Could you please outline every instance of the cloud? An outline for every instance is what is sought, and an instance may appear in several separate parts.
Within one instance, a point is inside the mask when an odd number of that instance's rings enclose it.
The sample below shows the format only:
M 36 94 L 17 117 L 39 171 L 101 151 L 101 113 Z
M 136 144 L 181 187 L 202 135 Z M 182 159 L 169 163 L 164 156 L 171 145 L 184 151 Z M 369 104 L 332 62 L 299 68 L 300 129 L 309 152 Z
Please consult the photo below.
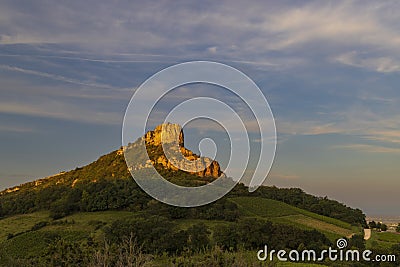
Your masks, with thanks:
M 288 174 L 276 173 L 272 172 L 268 175 L 270 178 L 277 179 L 290 180 L 295 179 L 299 179 L 300 177 L 300 176 L 293 174 Z
M 337 1 L 333 3 L 314 1 L 301 4 L 288 5 L 283 2 L 266 3 L 262 2 L 249 4 L 242 2 L 229 2 L 207 3 L 207 8 L 203 8 L 204 3 L 191 4 L 183 3 L 178 6 L 163 2 L 156 4 L 122 1 L 115 3 L 86 1 L 82 2 L 44 3 L 40 1 L 24 6 L 11 1 L 5 1 L 0 10 L 2 21 L 0 29 L 3 33 L 0 42 L 4 44 L 29 43 L 49 43 L 76 44 L 99 53 L 112 51 L 137 52 L 169 54 L 173 53 L 178 56 L 191 54 L 195 57 L 216 53 L 228 59 L 259 61 L 266 58 L 265 52 L 280 50 L 287 51 L 300 48 L 304 49 L 306 44 L 319 43 L 318 49 L 328 51 L 334 46 L 371 47 L 399 51 L 400 38 L 396 24 L 400 17 L 391 11 L 399 9 L 398 2 L 387 2 L 381 3 L 365 1 L 361 2 Z
M 396 59 L 388 57 L 370 57 L 362 58 L 357 52 L 353 51 L 353 52 L 344 53 L 334 58 L 334 61 L 347 65 L 360 68 L 363 68 L 383 73 L 398 72 L 400 71 L 400 62 Z
M 314 41 L 331 41 L 337 44 L 348 44 L 371 45 L 398 49 L 400 42 L 400 37 L 393 25 L 385 23 L 381 20 L 393 3 L 387 3 L 387 5 L 379 5 L 369 2 L 348 2 L 338 1 L 334 4 L 324 3 L 313 3 L 297 8 L 290 9 L 277 14 L 267 21 L 266 27 L 273 32 L 280 33 L 280 41 L 275 44 L 276 49 L 282 48 Z
M 334 122 L 330 123 L 322 123 L 319 121 L 295 121 L 297 122 L 289 121 L 279 120 L 277 122 L 277 129 L 279 133 L 293 135 L 319 135 L 323 134 L 340 133 L 344 131 L 337 127 Z
M 0 75 L 2 95 L 17 95 L 21 94 L 25 97 L 29 96 L 44 97 L 50 97 L 62 99 L 71 98 L 78 99 L 97 100 L 95 101 L 120 100 L 126 102 L 131 96 L 134 91 L 134 88 L 118 88 L 116 87 L 112 89 L 108 88 L 82 85 L 83 84 L 69 83 L 58 83 L 57 86 L 41 82 L 34 81 L 28 76 L 30 75 L 19 77 L 17 79 L 4 75 Z
M 52 53 L 56 52 L 61 54 L 65 53 L 77 55 L 75 56 L 67 55 L 63 56 L 57 55 L 18 54 L 10 54 L 12 53 L 4 54 L 0 54 L 1 57 L 27 58 L 35 58 L 54 59 L 58 59 L 74 61 L 83 61 L 99 63 L 169 63 L 177 60 L 180 56 L 176 56 L 157 54 L 149 54 L 127 53 L 123 54 L 119 53 L 108 53 L 102 57 L 95 54 L 91 54 L 90 56 L 85 56 L 86 53 L 83 51 L 64 51 L 60 50 L 56 51 L 50 49 L 47 51 Z M 153 58 L 155 59 L 148 59 Z
M 39 76 L 64 82 L 80 85 L 90 86 L 95 87 L 110 89 L 114 89 L 115 87 L 109 85 L 94 83 L 90 83 L 82 82 L 78 80 L 70 78 L 65 77 L 61 75 L 44 72 L 28 69 L 13 66 L 5 65 L 0 65 L 0 69 L 11 71 L 18 72 L 26 74 Z
M 94 124 L 115 125 L 121 124 L 123 114 L 112 112 L 107 112 L 85 108 L 77 105 L 68 104 L 58 101 L 44 101 L 40 103 L 5 102 L 0 102 L 0 113 L 23 115 L 66 120 L 77 122 L 81 122 Z
M 337 118 L 330 118 L 331 122 L 328 123 L 320 121 L 292 121 L 288 118 L 287 121 L 278 120 L 277 125 L 278 134 L 291 135 L 311 135 L 334 134 L 352 135 L 357 136 L 365 140 L 375 141 L 379 141 L 387 143 L 398 144 L 400 143 L 400 128 L 398 118 L 395 114 L 392 118 L 382 117 L 376 115 L 372 116 L 365 115 L 363 116 L 352 114 L 343 115 L 347 112 L 333 112 L 332 117 L 342 114 L 344 117 L 344 119 L 338 121 Z
M 216 54 L 218 49 L 216 46 L 212 46 L 212 47 L 207 48 L 207 51 L 212 54 Z
M 363 138 L 374 141 L 380 141 L 389 143 L 400 144 L 400 130 L 387 130 L 381 129 L 383 130 L 375 130 L 371 131 L 364 136 L 363 137 Z
M 0 125 L 0 132 L 4 132 L 19 133 L 33 133 L 37 131 L 36 129 L 29 127 L 18 125 Z
M 339 145 L 331 146 L 331 148 L 336 149 L 341 149 L 354 150 L 363 152 L 374 153 L 394 153 L 399 154 L 400 152 L 400 148 L 386 147 L 373 145 L 365 144 L 348 144 L 344 145 Z

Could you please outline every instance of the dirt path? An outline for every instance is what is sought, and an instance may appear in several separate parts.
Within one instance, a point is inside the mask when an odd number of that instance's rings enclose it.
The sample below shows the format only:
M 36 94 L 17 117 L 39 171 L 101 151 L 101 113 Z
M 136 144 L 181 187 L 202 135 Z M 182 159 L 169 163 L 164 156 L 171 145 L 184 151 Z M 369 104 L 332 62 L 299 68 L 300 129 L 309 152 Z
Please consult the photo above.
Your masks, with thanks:
M 371 236 L 371 229 L 364 229 L 364 240 L 369 240 Z

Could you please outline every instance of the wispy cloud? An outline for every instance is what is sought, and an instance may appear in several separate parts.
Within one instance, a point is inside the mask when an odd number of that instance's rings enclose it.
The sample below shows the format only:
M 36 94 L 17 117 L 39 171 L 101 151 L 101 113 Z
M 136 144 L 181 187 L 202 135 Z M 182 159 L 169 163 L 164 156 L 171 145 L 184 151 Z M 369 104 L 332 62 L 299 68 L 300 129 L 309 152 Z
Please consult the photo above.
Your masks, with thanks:
M 37 132 L 37 130 L 31 127 L 29 127 L 18 125 L 0 125 L 0 132 L 4 132 L 19 133 L 32 133 Z
M 299 175 L 291 174 L 285 174 L 281 173 L 271 172 L 269 175 L 270 178 L 277 179 L 290 180 L 295 179 L 299 179 L 300 177 Z
M 298 122 L 280 121 L 278 119 L 277 125 L 277 129 L 279 133 L 294 135 L 315 135 L 335 133 L 342 133 L 343 129 L 338 128 L 335 123 L 324 123 L 317 121 L 296 121 Z
M 371 153 L 394 153 L 399 154 L 400 152 L 400 148 L 386 147 L 373 145 L 365 144 L 347 144 L 343 145 L 339 145 L 331 146 L 331 148 L 336 149 L 343 149 Z
M 394 58 L 390 57 L 368 57 L 364 58 L 356 52 L 353 51 L 339 55 L 334 60 L 340 63 L 354 67 L 363 68 L 383 73 L 398 72 L 400 71 L 400 61 Z
M 114 112 L 107 112 L 85 108 L 80 106 L 69 104 L 57 101 L 45 102 L 39 103 L 31 103 L 9 102 L 0 102 L 0 113 L 12 114 L 50 118 L 66 120 L 77 122 L 82 122 L 94 124 L 114 125 L 122 123 L 122 114 Z
M 274 45 L 278 48 L 283 48 L 295 45 L 303 44 L 315 41 L 331 41 L 337 44 L 347 44 L 370 45 L 398 49 L 400 42 L 400 36 L 392 25 L 385 23 L 381 20 L 393 3 L 379 4 L 366 3 L 365 5 L 355 2 L 347 2 L 340 1 L 332 3 L 311 2 L 307 5 L 300 7 L 286 10 L 273 16 L 266 27 L 272 31 L 280 33 L 279 41 Z
M 84 82 L 74 79 L 65 77 L 61 75 L 44 72 L 28 69 L 7 65 L 0 65 L 0 69 L 11 71 L 18 72 L 26 74 L 39 76 L 64 82 L 80 85 L 110 89 L 114 89 L 115 87 L 109 85 L 94 83 L 88 83 Z
M 127 102 L 134 92 L 135 88 L 115 88 L 111 89 L 107 88 L 102 88 L 72 83 L 60 83 L 56 85 L 33 81 L 29 77 L 23 76 L 16 79 L 11 78 L 5 75 L 0 75 L 1 83 L 1 89 L 3 94 L 12 94 L 17 95 L 22 94 L 26 97 L 29 96 L 42 97 L 46 98 L 51 97 L 65 100 L 67 98 L 83 99 L 100 101 L 115 100 L 119 100 Z
M 345 120 L 328 123 L 320 121 L 304 121 L 300 122 L 294 121 L 290 122 L 286 121 L 277 123 L 277 127 L 279 134 L 292 135 L 311 135 L 334 134 L 339 134 L 357 136 L 364 140 L 384 142 L 388 144 L 400 144 L 400 128 L 394 118 L 389 119 L 385 118 L 370 120 L 363 116 L 357 117 L 351 116 Z
M 162 51 L 165 56 L 176 50 L 197 57 L 213 57 L 217 55 L 229 59 L 261 63 L 261 54 L 265 60 L 267 51 L 295 51 L 311 44 L 318 44 L 318 50 L 323 50 L 329 53 L 349 48 L 372 47 L 384 51 L 399 51 L 400 43 L 400 36 L 396 25 L 399 18 L 393 11 L 399 8 L 398 2 L 338 1 L 331 3 L 315 1 L 293 5 L 288 5 L 283 2 L 267 3 L 261 2 L 248 5 L 244 2 L 208 3 L 208 9 L 199 8 L 202 4 L 182 4 L 179 8 L 166 2 L 155 4 L 123 1 L 107 6 L 108 3 L 96 4 L 90 1 L 77 3 L 40 4 L 40 1 L 26 7 L 10 1 L 3 4 L 0 12 L 2 20 L 0 43 L 6 44 L 27 43 L 53 43 L 76 44 L 99 53 L 118 50 L 128 54 L 136 51 L 145 54 L 152 54 Z M 25 10 L 29 8 L 35 8 L 35 18 Z M 90 6 L 91 12 L 85 12 Z

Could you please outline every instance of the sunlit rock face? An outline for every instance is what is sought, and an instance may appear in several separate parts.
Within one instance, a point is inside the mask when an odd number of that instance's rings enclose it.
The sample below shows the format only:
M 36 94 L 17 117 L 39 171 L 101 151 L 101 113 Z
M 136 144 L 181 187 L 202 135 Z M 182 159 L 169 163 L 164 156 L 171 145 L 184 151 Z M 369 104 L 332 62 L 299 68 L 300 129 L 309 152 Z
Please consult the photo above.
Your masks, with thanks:
M 180 125 L 176 124 L 166 123 L 157 126 L 153 131 L 148 131 L 140 140 L 145 142 L 150 159 L 144 164 L 137 166 L 131 166 L 136 169 L 148 168 L 155 165 L 161 166 L 167 169 L 176 170 L 182 170 L 201 177 L 211 177 L 218 178 L 223 174 L 221 170 L 218 162 L 206 157 L 200 157 L 184 147 L 184 134 Z M 131 147 L 133 150 L 136 144 L 132 144 Z
M 153 130 L 155 131 L 150 131 L 145 134 L 145 137 L 146 145 L 150 145 L 159 146 L 163 144 L 173 144 L 177 142 L 180 147 L 184 147 L 184 135 L 180 125 L 176 124 L 167 123 L 159 125 Z

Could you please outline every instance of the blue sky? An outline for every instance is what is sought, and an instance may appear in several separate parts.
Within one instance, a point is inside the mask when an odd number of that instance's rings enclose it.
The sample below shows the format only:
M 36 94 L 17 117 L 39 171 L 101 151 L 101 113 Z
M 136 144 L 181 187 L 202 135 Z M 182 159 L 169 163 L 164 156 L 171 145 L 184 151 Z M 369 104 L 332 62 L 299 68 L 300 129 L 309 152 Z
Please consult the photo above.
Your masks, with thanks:
M 242 71 L 255 81 L 267 98 L 275 116 L 278 135 L 278 146 L 275 162 L 266 184 L 302 188 L 309 193 L 330 197 L 362 209 L 369 214 L 399 215 L 400 155 L 400 16 L 398 1 L 256 1 L 251 3 L 235 1 L 157 1 L 76 1 L 60 2 L 40 1 L 1 1 L 0 10 L 0 189 L 87 164 L 103 154 L 118 148 L 121 143 L 121 129 L 124 112 L 135 89 L 152 74 L 174 64 L 194 60 L 209 60 L 228 64 Z

